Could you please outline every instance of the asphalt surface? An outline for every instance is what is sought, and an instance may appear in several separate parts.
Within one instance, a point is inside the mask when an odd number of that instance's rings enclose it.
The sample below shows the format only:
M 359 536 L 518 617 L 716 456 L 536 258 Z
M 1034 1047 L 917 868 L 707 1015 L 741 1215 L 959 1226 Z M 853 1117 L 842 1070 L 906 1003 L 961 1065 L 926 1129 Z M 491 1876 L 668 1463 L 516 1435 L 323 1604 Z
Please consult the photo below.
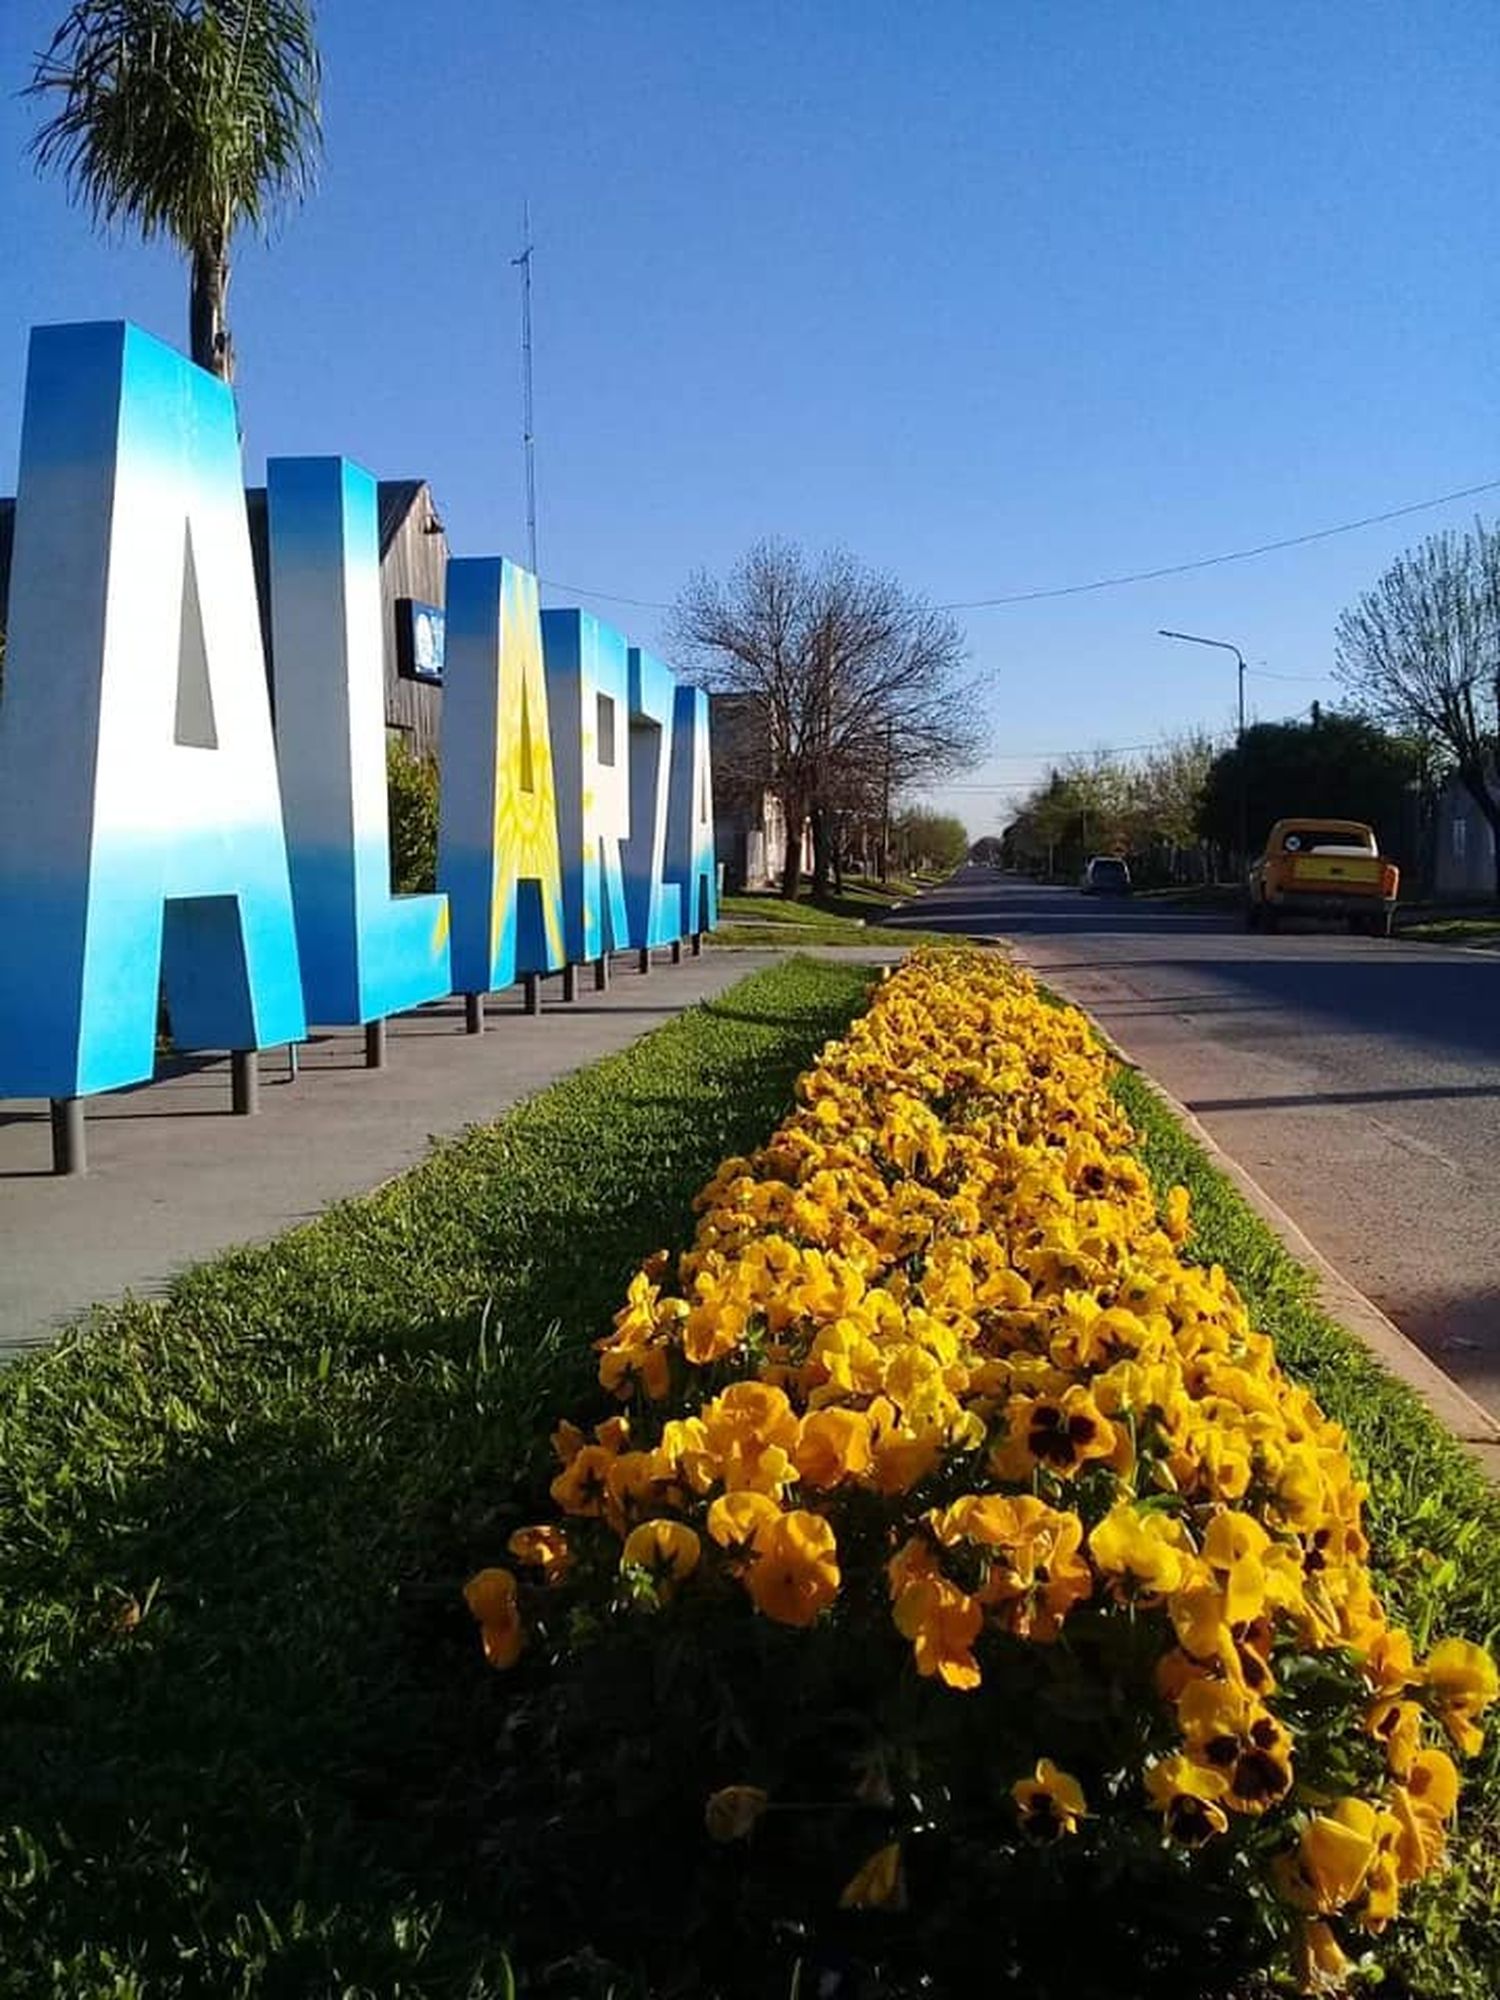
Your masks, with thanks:
M 1020 960 L 1091 1013 L 1130 1056 L 1195 1113 L 1219 1144 L 1263 1186 L 1331 1262 L 1489 1411 L 1500 1416 L 1500 954 L 1350 936 L 1310 925 L 1269 937 L 1247 932 L 1226 914 L 1198 912 L 1145 899 L 1091 897 L 972 867 L 885 921 L 1010 939 Z

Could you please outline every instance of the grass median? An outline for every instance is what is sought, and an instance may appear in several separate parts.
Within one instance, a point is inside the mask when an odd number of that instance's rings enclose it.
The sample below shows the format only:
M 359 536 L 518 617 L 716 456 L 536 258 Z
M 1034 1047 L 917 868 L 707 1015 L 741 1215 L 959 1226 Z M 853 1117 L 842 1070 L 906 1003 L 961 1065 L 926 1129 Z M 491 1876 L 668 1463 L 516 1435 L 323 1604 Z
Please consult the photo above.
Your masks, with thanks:
M 783 945 L 793 946 L 864 945 L 909 949 L 924 944 L 953 944 L 953 937 L 912 927 L 881 925 L 880 917 L 917 892 L 913 885 L 904 884 L 888 892 L 879 892 L 866 885 L 852 885 L 844 893 L 813 901 L 790 903 L 764 893 L 725 895 L 720 902 L 721 927 L 710 935 L 712 944 L 721 950 Z
M 470 1776 L 494 1746 L 493 1703 L 467 1704 L 473 1632 L 459 1585 L 504 1535 L 494 1503 L 541 1453 L 557 1410 L 588 1404 L 597 1338 L 643 1253 L 689 1236 L 692 1197 L 723 1156 L 763 1140 L 787 1107 L 794 1077 L 864 1003 L 867 970 L 799 959 L 753 977 L 640 1042 L 435 1151 L 413 1172 L 264 1247 L 227 1255 L 184 1275 L 167 1300 L 116 1308 L 0 1376 L 0 1993 L 7 2000 L 155 2000 L 164 1995 L 487 1995 L 507 1992 L 506 1913 L 468 1901 L 464 1876 L 484 1819 Z
M 1424 917 L 1419 908 L 1409 913 L 1409 920 L 1399 915 L 1395 934 L 1410 941 L 1500 949 L 1500 918 L 1494 915 L 1440 918 Z

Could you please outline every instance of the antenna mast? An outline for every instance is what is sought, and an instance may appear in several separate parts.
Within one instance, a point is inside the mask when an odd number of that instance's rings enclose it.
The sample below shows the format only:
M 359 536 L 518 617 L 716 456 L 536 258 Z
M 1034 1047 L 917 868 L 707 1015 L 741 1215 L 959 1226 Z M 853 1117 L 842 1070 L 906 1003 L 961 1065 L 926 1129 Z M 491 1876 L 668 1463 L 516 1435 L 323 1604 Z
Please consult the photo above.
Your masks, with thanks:
M 522 269 L 523 432 L 527 509 L 528 563 L 533 576 L 538 572 L 535 478 L 535 458 L 531 295 L 533 243 L 528 199 L 524 207 L 524 245 L 522 253 L 510 261 Z

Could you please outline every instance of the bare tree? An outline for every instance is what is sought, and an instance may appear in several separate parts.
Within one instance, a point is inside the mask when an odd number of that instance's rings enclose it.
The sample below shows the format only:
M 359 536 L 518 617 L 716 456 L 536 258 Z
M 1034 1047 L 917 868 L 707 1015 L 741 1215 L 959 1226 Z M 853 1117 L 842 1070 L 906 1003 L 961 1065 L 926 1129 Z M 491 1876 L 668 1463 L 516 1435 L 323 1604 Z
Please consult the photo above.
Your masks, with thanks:
M 1367 716 L 1439 747 L 1490 824 L 1495 844 L 1496 890 L 1500 894 L 1500 638 L 1500 530 L 1477 520 L 1472 533 L 1439 533 L 1397 559 L 1374 587 L 1343 613 L 1336 628 L 1337 676 Z
M 780 800 L 789 834 L 781 895 L 794 900 L 799 886 L 800 829 L 810 821 L 814 840 L 814 893 L 823 892 L 837 851 L 840 817 L 893 797 L 975 761 L 981 740 L 975 688 L 961 679 L 964 651 L 959 626 L 883 575 L 865 569 L 845 552 L 833 551 L 812 562 L 797 548 L 775 540 L 757 543 L 723 582 L 700 572 L 689 581 L 672 612 L 669 640 L 689 673 L 705 686 L 742 697 L 759 717 L 765 769 L 754 774 Z

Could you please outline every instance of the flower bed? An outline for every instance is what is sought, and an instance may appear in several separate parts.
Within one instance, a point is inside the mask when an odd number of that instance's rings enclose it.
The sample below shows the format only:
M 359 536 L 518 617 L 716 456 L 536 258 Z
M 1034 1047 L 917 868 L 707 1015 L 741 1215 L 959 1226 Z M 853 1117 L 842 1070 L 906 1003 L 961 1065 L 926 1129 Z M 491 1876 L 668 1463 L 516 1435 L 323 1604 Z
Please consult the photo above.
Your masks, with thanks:
M 1377 1960 L 1406 1888 L 1439 1867 L 1460 1784 L 1449 1750 L 1472 1754 L 1498 1681 L 1489 1655 L 1462 1639 L 1415 1648 L 1385 1617 L 1367 1566 L 1361 1495 L 1341 1430 L 1284 1374 L 1223 1273 L 1184 1262 L 1188 1198 L 1177 1188 L 1159 1218 L 1088 1023 L 989 955 L 955 952 L 909 962 L 800 1085 L 798 1107 L 759 1154 L 725 1162 L 703 1193 L 693 1249 L 640 1270 L 601 1353 L 601 1383 L 625 1407 L 590 1430 L 562 1423 L 551 1495 L 559 1516 L 510 1537 L 511 1566 L 482 1570 L 466 1593 L 493 1666 L 691 1652 L 697 1677 L 675 1739 L 672 1714 L 634 1715 L 619 1730 L 672 1750 L 671 1785 L 694 1796 L 700 1841 L 725 1843 L 711 1892 L 804 1942 L 823 1933 L 822 1898 L 841 1948 L 893 1966 L 962 1966 L 981 1940 L 1016 1967 L 1102 1962 L 1125 1941 L 1187 1991 L 1292 1965 L 1305 1989 L 1335 1991 Z M 1093 1938 L 1059 1938 L 1054 1924 L 1084 1894 L 1096 1906 Z M 772 1668 L 782 1693 L 746 1682 Z

